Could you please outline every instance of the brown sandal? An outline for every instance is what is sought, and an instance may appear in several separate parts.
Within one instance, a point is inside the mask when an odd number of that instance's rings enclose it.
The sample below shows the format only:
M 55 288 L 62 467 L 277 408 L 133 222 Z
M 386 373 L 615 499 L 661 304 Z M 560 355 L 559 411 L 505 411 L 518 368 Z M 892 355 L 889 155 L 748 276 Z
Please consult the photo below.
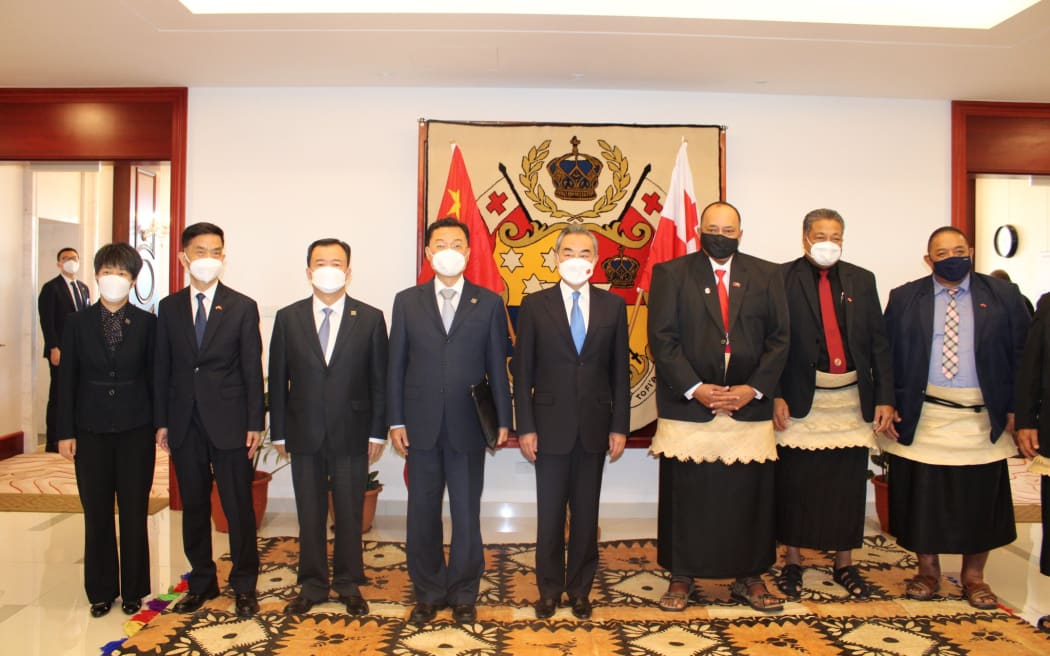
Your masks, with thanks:
M 775 612 L 783 610 L 783 600 L 768 592 L 762 579 L 758 577 L 749 577 L 744 579 L 739 579 L 733 582 L 730 588 L 730 597 L 741 603 L 747 604 L 754 610 L 761 612 Z M 751 587 L 755 585 L 762 585 L 762 591 L 757 594 L 751 594 Z
M 998 598 L 992 591 L 989 585 L 983 582 L 981 583 L 963 584 L 962 589 L 963 595 L 972 607 L 982 610 L 993 610 L 998 608 Z
M 661 610 L 668 612 L 682 612 L 688 605 L 689 599 L 693 591 L 693 580 L 680 577 L 673 577 L 670 582 L 668 589 L 658 603 Z
M 928 601 L 932 599 L 940 589 L 940 582 L 939 578 L 928 575 L 919 574 L 907 581 L 906 592 L 906 596 L 910 599 L 920 601 Z

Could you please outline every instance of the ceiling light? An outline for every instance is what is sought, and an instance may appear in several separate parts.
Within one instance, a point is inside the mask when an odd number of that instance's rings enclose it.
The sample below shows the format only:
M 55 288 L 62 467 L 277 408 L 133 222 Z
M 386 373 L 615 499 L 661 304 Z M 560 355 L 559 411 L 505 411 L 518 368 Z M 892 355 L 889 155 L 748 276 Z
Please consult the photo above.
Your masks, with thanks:
M 499 15 L 610 16 L 846 24 L 980 29 L 989 29 L 1035 4 L 1040 0 L 837 0 L 737 0 L 733 3 L 722 0 L 650 0 L 640 3 L 635 0 L 578 0 L 572 4 L 559 0 L 508 0 L 498 3 L 487 0 L 460 0 L 453 2 L 429 0 L 387 0 L 370 4 L 359 0 L 179 0 L 191 13 L 198 14 L 463 14 Z

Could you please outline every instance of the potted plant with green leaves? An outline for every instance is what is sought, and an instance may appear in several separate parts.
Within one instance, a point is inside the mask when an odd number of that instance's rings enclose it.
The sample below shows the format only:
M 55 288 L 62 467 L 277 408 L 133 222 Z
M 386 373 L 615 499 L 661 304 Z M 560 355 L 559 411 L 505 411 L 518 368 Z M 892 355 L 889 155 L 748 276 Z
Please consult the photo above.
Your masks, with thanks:
M 888 488 L 889 480 L 889 469 L 888 454 L 880 449 L 873 449 L 871 453 L 871 462 L 880 468 L 880 473 L 876 474 L 873 470 L 868 469 L 868 477 L 874 486 L 876 511 L 879 521 L 881 530 L 886 533 L 890 533 Z

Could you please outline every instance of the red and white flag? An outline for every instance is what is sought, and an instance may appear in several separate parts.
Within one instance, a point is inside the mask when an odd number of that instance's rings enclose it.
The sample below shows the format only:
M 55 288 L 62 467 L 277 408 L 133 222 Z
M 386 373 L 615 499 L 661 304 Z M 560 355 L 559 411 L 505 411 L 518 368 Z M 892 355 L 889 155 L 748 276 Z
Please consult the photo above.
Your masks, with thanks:
M 464 274 L 467 279 L 498 294 L 504 290 L 504 283 L 493 256 L 493 248 L 490 234 L 477 205 L 461 150 L 457 144 L 453 144 L 451 161 L 447 180 L 438 213 L 435 218 L 453 217 L 465 224 L 470 232 L 469 244 L 470 254 Z M 417 280 L 418 284 L 430 279 L 434 274 L 429 263 L 424 257 Z
M 683 255 L 696 252 L 698 248 L 697 228 L 699 223 L 692 176 L 687 153 L 687 143 L 683 141 L 678 152 L 660 219 L 651 241 L 648 258 L 637 280 L 636 287 L 641 291 L 648 292 L 651 282 L 652 270 L 655 265 Z

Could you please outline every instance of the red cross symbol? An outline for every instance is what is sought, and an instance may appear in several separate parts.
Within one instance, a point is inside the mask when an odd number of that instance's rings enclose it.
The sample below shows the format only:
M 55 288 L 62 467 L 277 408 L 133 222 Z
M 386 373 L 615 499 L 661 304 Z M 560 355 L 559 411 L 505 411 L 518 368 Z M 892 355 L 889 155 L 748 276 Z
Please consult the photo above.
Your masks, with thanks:
M 507 195 L 501 192 L 492 192 L 489 197 L 490 202 L 486 205 L 486 209 L 491 213 L 499 215 L 504 212 L 504 204 L 507 199 Z
M 660 195 L 652 191 L 651 193 L 645 194 L 642 199 L 645 203 L 644 211 L 648 214 L 652 214 L 655 212 L 659 212 L 662 210 L 662 206 L 660 202 Z

